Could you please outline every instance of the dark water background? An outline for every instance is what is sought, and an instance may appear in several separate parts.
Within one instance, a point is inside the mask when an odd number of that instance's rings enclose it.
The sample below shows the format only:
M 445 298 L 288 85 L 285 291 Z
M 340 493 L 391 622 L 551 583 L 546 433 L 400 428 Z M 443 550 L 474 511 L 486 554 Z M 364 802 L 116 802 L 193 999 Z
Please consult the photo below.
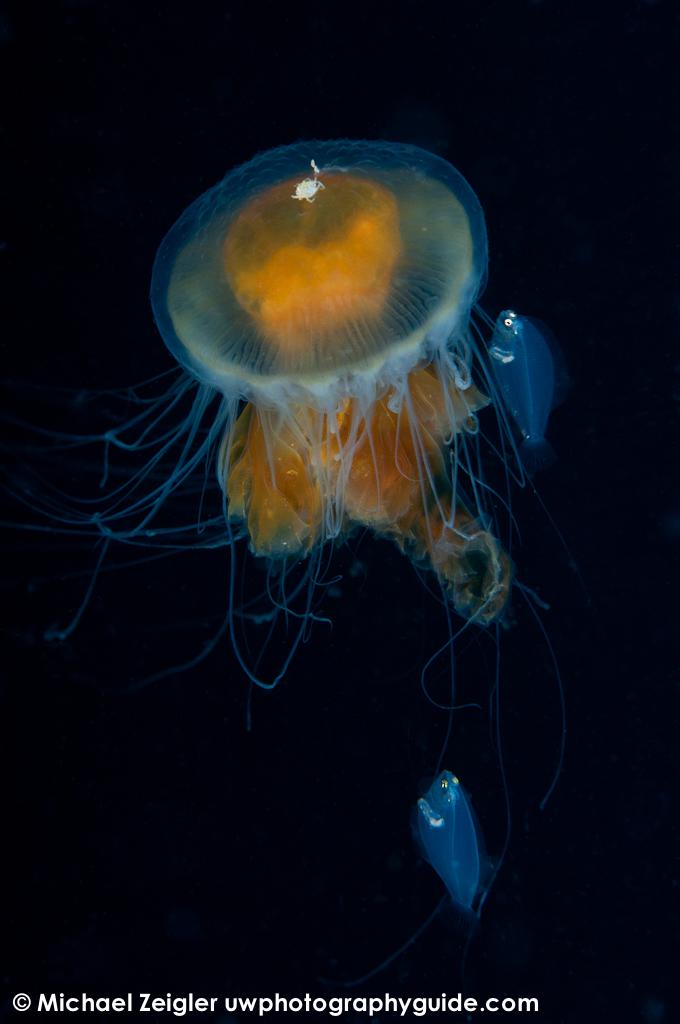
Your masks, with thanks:
M 550 425 L 559 461 L 537 481 L 586 584 L 588 601 L 554 531 L 531 494 L 514 495 L 523 538 L 517 572 L 551 607 L 543 618 L 561 666 L 568 708 L 568 743 L 560 784 L 543 815 L 537 810 L 556 758 L 560 714 L 549 653 L 525 604 L 515 600 L 515 626 L 502 637 L 502 726 L 513 815 L 512 841 L 460 979 L 461 933 L 444 918 L 368 989 L 413 995 L 439 991 L 539 996 L 545 1022 L 677 1021 L 676 811 L 671 804 L 677 767 L 678 501 L 677 247 L 669 228 L 678 181 L 677 72 L 670 57 L 679 14 L 672 2 L 403 4 L 113 4 L 82 1 L 8 8 L 0 20 L 11 196 L 0 255 L 9 284 L 2 349 L 10 380 L 8 404 L 29 419 L 80 432 L 96 429 L 98 410 L 53 393 L 55 388 L 102 389 L 128 385 L 169 368 L 170 360 L 152 322 L 147 296 L 151 262 L 162 235 L 190 201 L 255 152 L 302 138 L 387 138 L 424 144 L 450 160 L 472 184 L 486 213 L 492 259 L 484 306 L 493 315 L 508 305 L 548 321 L 566 352 L 574 387 Z M 44 628 L 66 621 L 81 599 L 93 555 L 89 545 L 19 532 L 4 551 L 8 674 L 3 700 L 4 805 L 3 984 L 7 991 L 124 992 L 138 989 L 209 994 L 332 993 L 318 978 L 360 975 L 416 929 L 440 897 L 441 885 L 412 845 L 408 814 L 437 755 L 446 721 L 422 696 L 419 667 L 445 636 L 441 614 L 399 552 L 368 537 L 337 555 L 342 579 L 325 604 L 334 628 L 319 627 L 274 695 L 255 694 L 252 732 L 245 731 L 247 687 L 225 641 L 197 669 L 130 693 L 143 675 L 193 656 L 218 625 L 225 605 L 225 553 L 191 554 L 103 576 L 79 628 L 63 645 L 43 642 Z M 503 800 L 486 714 L 459 715 L 445 763 L 466 782 L 493 854 L 503 841 Z M 476 634 L 462 657 L 461 686 L 469 700 L 487 701 L 495 657 L 491 638 Z M 81 468 L 65 452 L 51 467 L 66 487 L 78 487 Z

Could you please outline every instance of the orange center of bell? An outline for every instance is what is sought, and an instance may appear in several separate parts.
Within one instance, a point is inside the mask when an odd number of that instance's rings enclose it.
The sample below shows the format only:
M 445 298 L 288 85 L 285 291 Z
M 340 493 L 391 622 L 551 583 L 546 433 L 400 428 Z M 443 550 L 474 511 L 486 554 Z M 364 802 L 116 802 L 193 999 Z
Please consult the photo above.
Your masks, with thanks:
M 279 350 L 293 354 L 310 347 L 333 348 L 351 324 L 360 326 L 380 315 L 389 296 L 394 271 L 401 249 L 397 201 L 389 190 L 369 179 L 336 172 L 320 176 L 325 188 L 317 192 L 312 203 L 291 198 L 297 183 L 294 179 L 275 186 L 249 202 L 233 221 L 224 243 L 224 266 L 237 303 L 256 321 L 265 338 Z

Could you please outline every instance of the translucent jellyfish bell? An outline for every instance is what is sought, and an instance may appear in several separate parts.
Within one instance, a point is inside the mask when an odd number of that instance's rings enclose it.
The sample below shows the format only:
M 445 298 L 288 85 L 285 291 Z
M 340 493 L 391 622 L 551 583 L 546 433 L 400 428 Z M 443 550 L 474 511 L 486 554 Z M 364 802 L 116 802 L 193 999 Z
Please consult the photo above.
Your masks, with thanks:
M 155 316 L 163 338 L 176 359 L 196 377 L 228 393 L 257 389 L 275 397 L 301 388 L 312 394 L 359 392 L 367 377 L 373 383 L 388 363 L 410 369 L 430 345 L 438 346 L 466 324 L 486 270 L 487 246 L 483 215 L 476 197 L 460 174 L 448 162 L 416 147 L 388 142 L 304 142 L 264 153 L 228 175 L 191 205 L 164 239 L 155 261 L 151 294 Z M 307 180 L 313 159 L 316 179 L 324 186 L 307 198 L 296 196 L 296 190 Z

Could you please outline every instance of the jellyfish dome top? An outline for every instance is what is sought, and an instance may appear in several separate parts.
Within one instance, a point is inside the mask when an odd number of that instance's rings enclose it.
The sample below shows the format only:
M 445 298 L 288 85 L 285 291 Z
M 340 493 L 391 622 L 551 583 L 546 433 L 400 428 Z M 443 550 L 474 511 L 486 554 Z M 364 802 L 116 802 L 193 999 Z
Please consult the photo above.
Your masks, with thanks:
M 477 412 L 490 402 L 474 381 L 486 382 L 470 317 L 486 274 L 487 246 L 482 207 L 463 177 L 446 161 L 417 147 L 385 142 L 316 140 L 273 149 L 232 171 L 184 212 L 161 243 L 154 267 L 151 294 L 155 318 L 167 347 L 188 373 L 223 396 L 224 433 L 216 467 L 230 519 L 243 522 L 253 553 L 274 560 L 302 558 L 363 525 L 395 541 L 416 563 L 433 569 L 459 614 L 485 624 L 499 617 L 507 601 L 511 564 L 482 517 L 478 495 L 481 488 L 476 456 Z

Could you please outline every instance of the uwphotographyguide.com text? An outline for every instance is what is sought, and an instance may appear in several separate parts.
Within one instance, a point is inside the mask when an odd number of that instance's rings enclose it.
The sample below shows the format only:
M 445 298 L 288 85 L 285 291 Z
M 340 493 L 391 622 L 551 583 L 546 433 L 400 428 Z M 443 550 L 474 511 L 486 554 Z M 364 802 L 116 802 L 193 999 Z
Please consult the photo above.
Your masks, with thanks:
M 350 1012 L 371 1017 L 387 1013 L 416 1018 L 435 1013 L 538 1013 L 539 1006 L 537 997 L 519 996 L 490 997 L 480 1000 L 460 993 L 429 996 L 397 997 L 388 993 L 378 996 L 314 996 L 308 993 L 301 996 L 285 996 L 278 993 L 271 996 L 223 996 L 188 994 L 127 993 L 122 996 L 59 993 L 17 994 L 12 999 L 14 1011 L 21 1013 L 32 1010 L 34 1014 L 95 1014 L 105 1016 L 121 1014 L 167 1014 L 176 1018 L 197 1014 L 251 1014 L 261 1018 L 271 1014 L 286 1013 L 312 1014 L 340 1017 Z

